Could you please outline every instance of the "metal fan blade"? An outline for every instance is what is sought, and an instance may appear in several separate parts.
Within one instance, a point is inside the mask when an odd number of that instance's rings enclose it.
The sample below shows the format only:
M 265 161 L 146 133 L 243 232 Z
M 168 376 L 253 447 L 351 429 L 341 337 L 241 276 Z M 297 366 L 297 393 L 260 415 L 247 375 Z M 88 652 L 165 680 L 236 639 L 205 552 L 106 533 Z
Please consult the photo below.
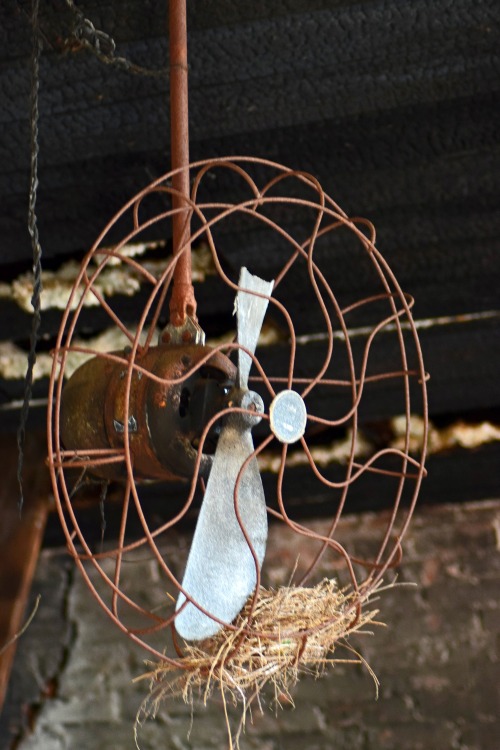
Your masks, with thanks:
M 237 507 L 241 522 L 241 527 L 235 512 L 234 494 L 236 481 L 242 465 L 254 449 L 247 415 L 237 414 L 230 416 L 220 436 L 197 524 L 182 585 L 184 590 L 202 607 L 225 623 L 230 623 L 238 614 L 256 585 L 256 563 L 242 530 L 242 526 L 253 548 L 260 568 L 264 559 L 267 535 L 267 515 L 264 493 L 256 459 L 252 459 L 242 475 L 237 494 Z M 213 635 L 222 627 L 219 623 L 206 615 L 194 604 L 188 603 L 177 616 L 174 627 L 185 640 L 200 640 Z M 177 610 L 186 602 L 182 593 L 178 599 Z M 246 393 L 246 397 L 253 398 L 254 394 Z M 255 421 L 258 417 L 249 417 Z
M 275 281 L 267 282 L 252 274 L 244 267 L 240 271 L 239 285 L 241 289 L 238 293 L 236 299 L 237 327 L 237 341 L 254 354 L 268 305 L 268 300 L 244 291 L 249 290 L 270 297 Z M 245 352 L 239 349 L 238 356 L 238 384 L 240 388 L 248 389 L 248 378 L 253 359 Z
M 194 601 L 224 623 L 231 623 L 240 611 L 255 588 L 257 579 L 257 565 L 260 570 L 264 557 L 267 537 L 267 515 L 264 493 L 256 459 L 251 460 L 243 473 L 236 494 L 235 489 L 238 476 L 243 465 L 254 449 L 251 433 L 252 427 L 259 422 L 264 407 L 259 395 L 247 390 L 252 357 L 239 350 L 238 388 L 232 398 L 242 408 L 252 410 L 253 414 L 234 413 L 229 416 L 221 432 L 191 547 L 182 586 Z M 268 304 L 267 299 L 253 295 L 251 290 L 270 297 L 274 284 L 252 275 L 243 267 L 240 276 L 240 288 L 236 300 L 238 343 L 254 353 Z M 177 604 L 176 631 L 187 640 L 199 640 L 212 636 L 222 627 L 220 623 L 202 612 L 196 604 L 186 601 L 186 597 L 180 593 Z M 235 510 L 235 493 L 238 516 Z

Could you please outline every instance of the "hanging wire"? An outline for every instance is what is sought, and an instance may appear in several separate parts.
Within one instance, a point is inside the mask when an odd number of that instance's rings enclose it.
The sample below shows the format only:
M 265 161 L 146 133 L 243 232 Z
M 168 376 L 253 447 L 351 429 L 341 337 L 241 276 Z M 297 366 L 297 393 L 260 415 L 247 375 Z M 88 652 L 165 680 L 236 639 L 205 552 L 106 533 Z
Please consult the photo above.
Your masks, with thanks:
M 39 66 L 41 50 L 41 41 L 38 22 L 39 0 L 33 0 L 31 21 L 32 29 L 31 86 L 31 108 L 30 119 L 31 141 L 31 161 L 28 218 L 28 229 L 31 239 L 33 258 L 33 292 L 31 301 L 33 312 L 30 342 L 24 386 L 24 394 L 17 434 L 18 456 L 17 477 L 20 491 L 19 500 L 19 508 L 21 512 L 24 501 L 22 477 L 24 458 L 24 450 L 26 430 L 33 384 L 33 374 L 36 361 L 36 349 L 41 321 L 42 263 L 42 250 L 39 239 L 36 210 L 38 183 L 39 134 L 38 130 L 39 116 L 38 98 L 39 88 Z
M 74 4 L 73 0 L 66 0 L 67 5 L 74 15 L 74 23 L 72 31 L 72 36 L 79 46 L 87 49 L 105 64 L 112 65 L 133 74 L 152 77 L 165 77 L 169 75 L 169 67 L 154 69 L 144 67 L 136 64 L 124 57 L 115 55 L 116 43 L 112 37 L 105 32 L 96 28 L 92 21 L 86 17 L 80 9 Z

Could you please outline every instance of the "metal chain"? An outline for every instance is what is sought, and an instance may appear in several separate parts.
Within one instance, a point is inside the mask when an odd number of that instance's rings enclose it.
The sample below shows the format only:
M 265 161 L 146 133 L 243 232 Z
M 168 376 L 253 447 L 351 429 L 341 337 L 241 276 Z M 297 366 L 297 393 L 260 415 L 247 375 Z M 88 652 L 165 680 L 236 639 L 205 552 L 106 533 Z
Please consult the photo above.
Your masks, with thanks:
M 152 77 L 165 77 L 169 75 L 169 68 L 151 69 L 133 63 L 125 57 L 115 55 L 116 44 L 113 38 L 104 31 L 96 29 L 92 21 L 85 17 L 81 10 L 75 6 L 73 0 L 66 0 L 67 5 L 73 13 L 75 17 L 74 25 L 72 31 L 72 36 L 80 46 L 87 49 L 103 63 L 115 66 L 133 74 Z
M 31 88 L 31 108 L 30 119 L 31 141 L 31 165 L 28 216 L 28 229 L 31 239 L 33 258 L 33 292 L 31 301 L 33 312 L 29 349 L 24 387 L 24 394 L 17 434 L 18 456 L 17 477 L 20 491 L 19 502 L 19 508 L 21 512 L 24 500 L 22 477 L 26 428 L 29 411 L 33 385 L 33 374 L 36 361 L 36 348 L 38 340 L 41 321 L 42 265 L 42 251 L 39 239 L 36 210 L 38 183 L 38 157 L 39 153 L 38 130 L 39 114 L 38 103 L 39 81 L 39 66 L 41 50 L 41 41 L 38 25 L 39 0 L 33 0 L 31 21 L 32 29 Z

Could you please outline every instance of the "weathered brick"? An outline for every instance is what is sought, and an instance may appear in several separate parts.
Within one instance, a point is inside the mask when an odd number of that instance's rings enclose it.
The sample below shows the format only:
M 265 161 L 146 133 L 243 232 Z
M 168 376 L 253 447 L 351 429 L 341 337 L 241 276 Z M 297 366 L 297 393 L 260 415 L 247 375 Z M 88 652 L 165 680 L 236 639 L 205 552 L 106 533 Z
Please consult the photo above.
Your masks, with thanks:
M 320 680 L 302 678 L 293 695 L 296 708 L 253 715 L 242 738 L 240 750 L 426 750 L 459 748 L 463 750 L 498 750 L 498 693 L 499 623 L 496 602 L 500 573 L 492 534 L 485 532 L 500 509 L 500 504 L 421 511 L 409 532 L 401 579 L 420 582 L 420 586 L 396 588 L 381 593 L 377 606 L 388 628 L 373 628 L 375 635 L 352 637 L 349 642 L 368 660 L 381 682 L 379 701 L 374 700 L 374 685 L 367 671 L 359 666 L 338 665 Z M 79 575 L 69 576 L 66 556 L 44 552 L 41 558 L 33 590 L 46 592 L 34 621 L 20 642 L 11 689 L 18 702 L 7 704 L 8 717 L 1 726 L 9 738 L 25 731 L 18 750 L 129 750 L 134 747 L 133 728 L 136 714 L 146 693 L 146 683 L 131 680 L 144 671 L 147 654 L 121 634 L 96 606 Z M 228 746 L 223 705 L 217 698 L 206 707 L 196 704 L 191 735 L 191 709 L 180 700 L 167 700 L 155 721 L 146 721 L 140 729 L 140 750 L 220 750 Z M 373 513 L 355 518 L 346 517 L 342 530 L 344 537 L 367 539 L 382 526 Z M 142 595 L 144 587 L 155 586 L 154 568 L 147 561 L 126 571 L 131 589 Z M 271 575 L 284 562 L 280 552 L 291 540 L 272 529 Z M 27 731 L 27 714 L 21 711 L 19 686 L 28 706 L 41 705 L 33 714 L 34 732 Z M 56 674 L 52 692 L 44 691 L 44 681 Z M 229 709 L 233 729 L 238 725 L 239 710 Z M 351 656 L 338 648 L 338 657 Z M 158 592 L 145 597 L 156 601 Z M 491 547 L 474 548 L 477 542 Z

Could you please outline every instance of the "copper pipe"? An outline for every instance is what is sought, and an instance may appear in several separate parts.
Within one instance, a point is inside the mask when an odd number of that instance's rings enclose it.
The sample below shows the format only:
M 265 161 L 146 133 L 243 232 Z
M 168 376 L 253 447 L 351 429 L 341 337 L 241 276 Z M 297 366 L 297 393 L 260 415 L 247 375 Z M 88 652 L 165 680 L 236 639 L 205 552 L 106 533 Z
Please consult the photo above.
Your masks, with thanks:
M 177 327 L 184 323 L 186 316 L 195 317 L 196 305 L 191 277 L 190 216 L 188 201 L 190 194 L 189 163 L 188 79 L 187 34 L 186 0 L 169 0 L 170 89 L 171 153 L 172 171 L 179 170 L 172 178 L 173 193 L 172 198 L 174 213 L 172 217 L 173 233 L 173 254 L 179 256 L 174 270 L 172 295 L 170 303 L 170 322 Z

